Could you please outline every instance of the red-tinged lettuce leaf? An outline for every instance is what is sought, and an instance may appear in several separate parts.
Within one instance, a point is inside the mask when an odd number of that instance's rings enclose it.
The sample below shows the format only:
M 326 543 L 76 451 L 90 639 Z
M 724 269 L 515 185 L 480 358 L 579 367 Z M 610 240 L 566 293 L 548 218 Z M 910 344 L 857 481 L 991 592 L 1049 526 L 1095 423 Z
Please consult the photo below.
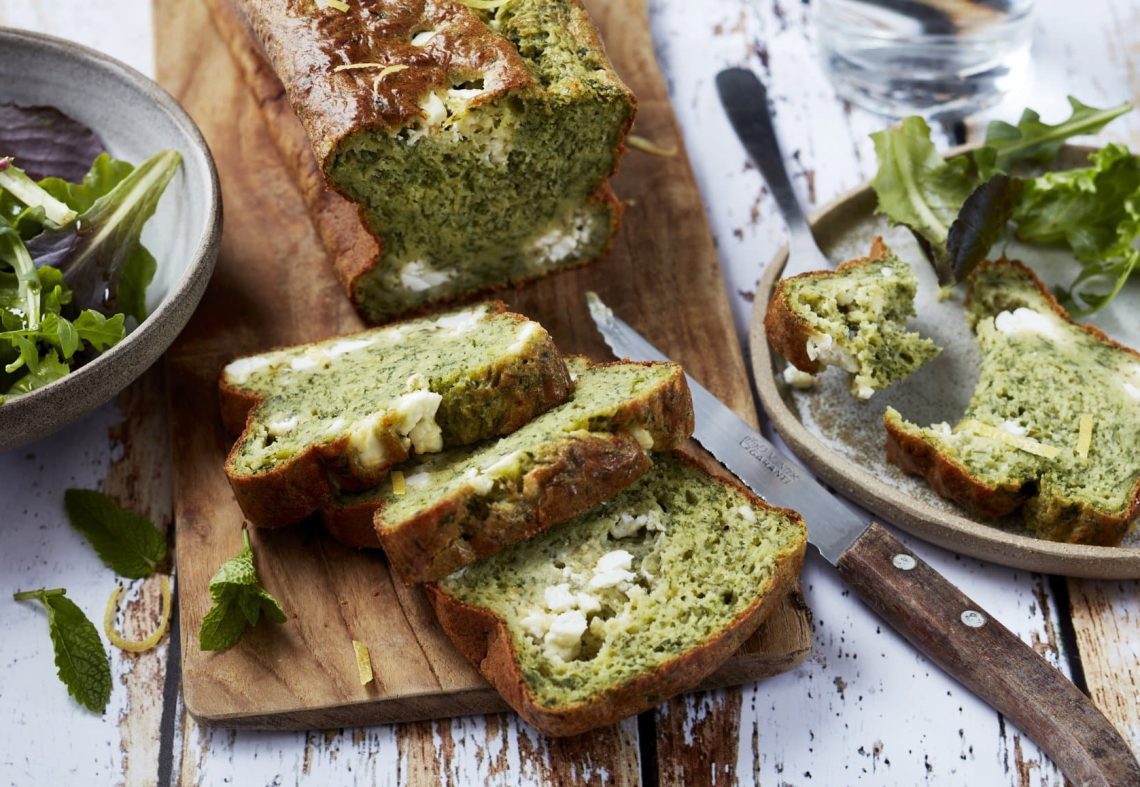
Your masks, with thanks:
M 993 176 L 974 190 L 963 204 L 957 218 L 949 229 L 946 246 L 954 282 L 962 282 L 978 263 L 986 258 L 991 248 L 1003 235 L 1014 212 L 1022 187 L 1020 179 L 1001 174 Z
M 81 181 L 96 157 L 106 151 L 103 142 L 92 130 L 52 107 L 21 107 L 10 104 L 0 104 L 0 155 L 13 157 L 18 165 L 35 181 L 51 176 L 74 182 Z

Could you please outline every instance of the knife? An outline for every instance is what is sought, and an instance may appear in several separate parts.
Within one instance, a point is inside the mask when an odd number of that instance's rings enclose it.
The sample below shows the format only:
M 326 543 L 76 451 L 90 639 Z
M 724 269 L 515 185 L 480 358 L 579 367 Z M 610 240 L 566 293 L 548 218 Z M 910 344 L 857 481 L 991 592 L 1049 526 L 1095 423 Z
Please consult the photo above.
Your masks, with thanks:
M 1075 784 L 1111 787 L 1140 784 L 1140 766 L 1129 747 L 1109 721 L 1078 688 L 1016 636 L 877 523 L 867 521 L 824 488 L 700 384 L 687 375 L 696 415 L 695 439 L 752 490 L 770 504 L 797 510 L 807 522 L 809 540 L 864 602 L 928 658 L 1023 730 Z M 586 294 L 591 316 L 614 355 L 639 361 L 665 361 L 669 359 L 608 308 L 594 293 Z

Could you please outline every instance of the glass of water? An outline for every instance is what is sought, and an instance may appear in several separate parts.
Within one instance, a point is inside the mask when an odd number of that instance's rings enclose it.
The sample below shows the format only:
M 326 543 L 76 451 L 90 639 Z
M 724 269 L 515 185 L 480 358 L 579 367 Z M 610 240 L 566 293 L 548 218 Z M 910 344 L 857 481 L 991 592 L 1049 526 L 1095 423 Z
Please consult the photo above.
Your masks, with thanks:
M 893 117 L 916 114 L 932 118 L 959 118 L 992 104 L 1026 78 L 1029 65 L 1034 0 L 814 0 L 816 28 L 827 70 L 841 96 L 859 106 Z

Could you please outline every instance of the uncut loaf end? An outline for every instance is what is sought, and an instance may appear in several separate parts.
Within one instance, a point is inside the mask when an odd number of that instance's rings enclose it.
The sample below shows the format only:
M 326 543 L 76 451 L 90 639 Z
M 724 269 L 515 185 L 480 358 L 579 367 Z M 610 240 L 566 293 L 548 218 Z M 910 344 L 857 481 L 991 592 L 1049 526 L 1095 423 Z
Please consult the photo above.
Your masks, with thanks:
M 804 521 L 793 511 L 771 508 L 737 484 L 715 479 L 677 453 L 659 457 L 653 469 L 627 490 L 573 520 L 476 563 L 426 588 L 441 625 L 462 653 L 521 716 L 549 735 L 573 735 L 632 716 L 700 683 L 750 636 L 782 597 L 794 587 L 807 543 Z
M 361 220 L 378 241 L 379 253 L 367 261 L 341 260 L 338 273 L 363 318 L 376 323 L 477 292 L 513 284 L 590 261 L 606 251 L 617 228 L 621 207 L 606 182 L 615 169 L 636 105 L 632 95 L 613 70 L 592 23 L 578 0 L 511 0 L 484 11 L 455 0 L 354 0 L 345 11 L 310 0 L 237 0 L 302 121 L 328 185 L 358 206 Z

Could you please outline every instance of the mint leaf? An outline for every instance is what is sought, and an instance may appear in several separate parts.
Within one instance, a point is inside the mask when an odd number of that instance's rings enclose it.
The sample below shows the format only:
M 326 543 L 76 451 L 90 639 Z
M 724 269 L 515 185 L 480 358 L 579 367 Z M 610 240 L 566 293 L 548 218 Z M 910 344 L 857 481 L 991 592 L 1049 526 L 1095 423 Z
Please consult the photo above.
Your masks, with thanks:
M 64 504 L 70 524 L 89 541 L 103 562 L 120 576 L 135 579 L 148 576 L 167 555 L 166 537 L 146 518 L 118 506 L 110 497 L 92 490 L 69 489 L 65 491 Z
M 247 531 L 243 530 L 244 548 L 238 555 L 224 563 L 208 584 L 214 604 L 203 619 L 199 634 L 200 649 L 218 651 L 227 649 L 235 644 L 249 627 L 257 624 L 263 614 L 277 624 L 286 622 L 286 616 L 279 602 L 261 586 L 253 560 L 253 554 Z
M 112 683 L 109 660 L 96 628 L 77 605 L 66 597 L 63 589 L 42 589 L 14 594 L 16 601 L 38 600 L 47 612 L 49 631 L 53 645 L 58 676 L 73 697 L 86 708 L 97 713 L 103 713 L 109 701 Z
M 913 116 L 905 119 L 898 125 L 872 135 L 880 168 L 871 183 L 878 197 L 877 212 L 885 214 L 892 222 L 906 226 L 914 233 L 934 265 L 941 281 L 946 284 L 953 279 L 946 243 L 950 228 L 957 216 L 961 207 L 974 188 L 967 158 L 958 158 L 947 161 L 936 150 L 931 140 L 929 127 L 921 117 Z
M 1016 126 L 1000 121 L 992 121 L 987 128 L 985 146 L 974 152 L 974 158 L 982 177 L 987 178 L 996 172 L 1007 172 L 1013 163 L 1022 161 L 1043 165 L 1050 164 L 1069 137 L 1096 133 L 1114 119 L 1130 111 L 1133 107 L 1127 102 L 1113 108 L 1099 109 L 1089 106 L 1070 96 L 1068 100 L 1072 109 L 1070 118 L 1056 125 L 1042 123 L 1038 113 L 1026 108 Z

